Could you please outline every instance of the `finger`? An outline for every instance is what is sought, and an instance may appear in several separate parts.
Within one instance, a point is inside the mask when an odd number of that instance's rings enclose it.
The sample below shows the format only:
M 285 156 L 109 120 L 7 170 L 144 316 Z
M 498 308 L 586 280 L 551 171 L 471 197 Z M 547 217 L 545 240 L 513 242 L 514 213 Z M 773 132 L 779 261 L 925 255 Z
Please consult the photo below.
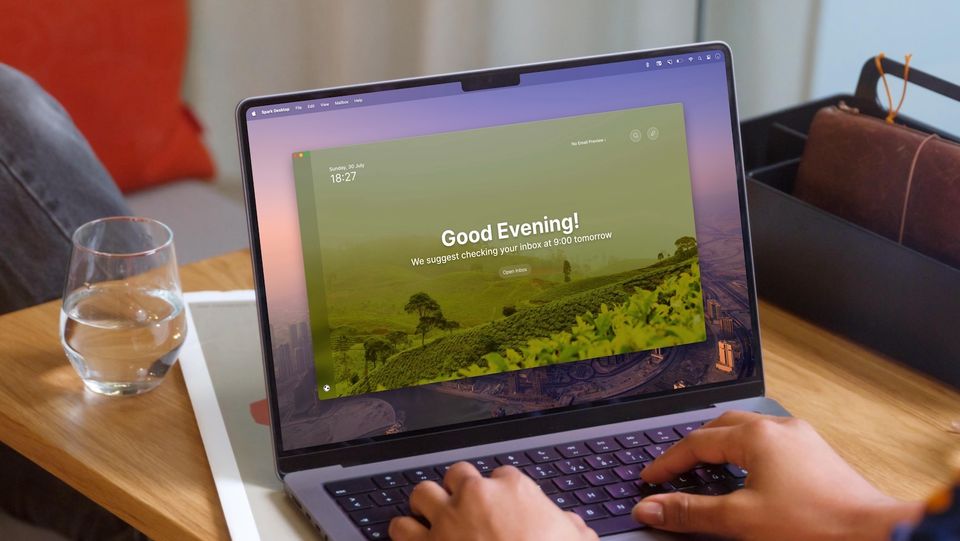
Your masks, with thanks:
M 432 522 L 434 517 L 445 507 L 449 504 L 450 495 L 439 485 L 432 481 L 422 481 L 416 485 L 411 493 L 409 501 L 412 513 L 425 517 Z
M 749 465 L 745 463 L 742 438 L 736 437 L 740 433 L 737 427 L 721 427 L 717 428 L 702 428 L 689 434 L 644 468 L 640 473 L 643 480 L 652 483 L 660 483 L 668 481 L 681 473 L 688 471 L 698 464 L 703 463 L 719 464 L 734 463 L 749 469 Z
M 584 521 L 582 517 L 571 511 L 567 511 L 563 513 L 572 523 L 577 530 L 581 531 L 587 528 L 586 522 Z
M 393 518 L 390 523 L 388 529 L 389 538 L 395 541 L 422 541 L 427 539 L 429 531 L 427 528 L 415 519 L 410 517 L 403 516 Z
M 479 471 L 472 465 L 466 462 L 459 462 L 452 465 L 448 470 L 443 480 L 443 485 L 450 494 L 455 494 L 459 492 L 460 488 L 464 482 L 471 478 L 478 477 L 482 477 Z
M 758 413 L 746 411 L 735 410 L 731 410 L 725 412 L 718 417 L 703 425 L 703 428 L 710 428 L 734 426 L 744 424 L 767 417 Z
M 527 477 L 521 473 L 518 469 L 512 466 L 508 465 L 504 465 L 497 468 L 492 471 L 490 477 L 493 478 L 500 478 L 507 479 L 512 478 L 519 477 L 527 479 Z
M 738 537 L 737 524 L 735 508 L 739 507 L 736 503 L 737 494 L 722 496 L 706 496 L 677 492 L 651 496 L 642 500 L 634 506 L 632 515 L 637 521 L 659 529 L 675 532 L 695 532 L 730 537 Z
M 588 526 L 584 520 L 578 515 L 570 511 L 565 511 L 564 514 L 572 524 L 574 528 L 574 530 L 581 533 L 580 539 L 584 541 L 598 541 L 599 538 L 594 530 Z

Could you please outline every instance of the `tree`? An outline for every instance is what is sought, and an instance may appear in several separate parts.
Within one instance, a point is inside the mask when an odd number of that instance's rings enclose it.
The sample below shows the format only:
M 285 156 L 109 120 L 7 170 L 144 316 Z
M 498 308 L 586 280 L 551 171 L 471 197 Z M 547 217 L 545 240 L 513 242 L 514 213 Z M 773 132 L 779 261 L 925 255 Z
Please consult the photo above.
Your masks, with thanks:
M 697 253 L 697 244 L 695 238 L 688 236 L 679 237 L 675 242 L 676 249 L 676 257 L 681 258 L 688 257 Z
M 364 348 L 365 361 L 372 361 L 376 366 L 376 363 L 384 360 L 396 351 L 394 345 L 384 338 L 378 337 L 372 337 L 365 340 L 363 344 Z
M 571 282 L 571 277 L 572 267 L 569 261 L 565 259 L 563 262 L 563 266 L 564 282 Z
M 503 316 L 508 317 L 513 314 L 517 312 L 516 306 L 514 305 L 505 305 L 507 306 L 503 306 L 502 311 Z
M 415 332 L 421 336 L 421 346 L 425 345 L 425 335 L 431 330 L 440 326 L 440 325 L 444 320 L 444 315 L 440 312 L 437 312 L 420 317 L 418 324 L 415 330 Z
M 415 313 L 422 318 L 434 312 L 440 312 L 440 305 L 425 292 L 419 292 L 411 296 L 404 308 L 405 312 L 410 313 Z
M 450 320 L 443 319 L 439 322 L 438 327 L 442 330 L 448 331 L 448 334 L 455 330 L 460 328 L 459 322 Z
M 383 361 L 395 352 L 395 346 L 384 338 L 378 337 L 372 337 L 367 339 L 363 342 L 365 363 L 364 368 L 364 377 L 367 382 L 367 386 L 369 391 L 369 363 L 373 361 L 374 367 L 378 361 Z
M 658 261 L 660 261 L 664 259 L 664 254 L 663 252 L 659 252 L 657 257 Z
M 345 362 L 347 357 L 346 353 L 351 348 L 351 342 L 349 338 L 345 335 L 340 335 L 334 343 L 334 348 L 340 355 L 341 362 Z
M 425 292 L 419 292 L 411 296 L 404 308 L 405 312 L 418 315 L 419 321 L 415 332 L 421 336 L 421 347 L 425 342 L 425 335 L 432 329 L 438 325 L 444 319 L 439 304 Z
M 400 349 L 405 346 L 409 345 L 409 336 L 405 331 L 399 330 L 388 332 L 388 334 L 384 337 L 398 349 Z

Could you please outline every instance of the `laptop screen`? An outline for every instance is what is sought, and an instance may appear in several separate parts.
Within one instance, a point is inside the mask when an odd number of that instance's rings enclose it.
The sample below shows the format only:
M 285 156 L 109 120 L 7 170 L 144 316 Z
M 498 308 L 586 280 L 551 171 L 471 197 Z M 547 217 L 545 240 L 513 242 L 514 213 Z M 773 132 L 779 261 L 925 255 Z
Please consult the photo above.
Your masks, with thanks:
M 743 222 L 724 52 L 704 51 L 521 73 L 518 83 L 474 90 L 459 81 L 374 91 L 350 92 L 246 108 L 245 115 L 282 450 L 288 451 L 388 438 L 414 432 L 720 385 L 759 375 L 752 289 L 744 259 Z

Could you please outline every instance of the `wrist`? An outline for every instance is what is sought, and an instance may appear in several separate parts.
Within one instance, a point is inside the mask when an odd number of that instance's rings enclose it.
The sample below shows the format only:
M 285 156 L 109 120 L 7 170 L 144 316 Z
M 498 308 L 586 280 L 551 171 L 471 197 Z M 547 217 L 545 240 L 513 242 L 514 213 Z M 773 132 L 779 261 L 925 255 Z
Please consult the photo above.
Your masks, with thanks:
M 917 524 L 924 515 L 924 505 L 919 502 L 905 502 L 888 498 L 879 501 L 868 503 L 852 512 L 851 520 L 847 522 L 852 529 L 845 538 L 866 541 L 889 541 L 895 528 L 902 524 Z

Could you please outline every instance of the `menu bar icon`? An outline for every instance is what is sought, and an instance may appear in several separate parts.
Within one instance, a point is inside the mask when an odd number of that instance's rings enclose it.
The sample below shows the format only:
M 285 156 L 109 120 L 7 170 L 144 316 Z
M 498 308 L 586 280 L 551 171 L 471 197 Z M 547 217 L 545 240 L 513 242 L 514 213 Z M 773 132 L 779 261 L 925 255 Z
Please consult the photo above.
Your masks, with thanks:
M 649 70 L 665 69 L 707 63 L 715 63 L 723 60 L 721 53 L 714 51 L 707 52 L 687 53 L 686 55 L 646 59 L 642 61 L 642 69 Z

